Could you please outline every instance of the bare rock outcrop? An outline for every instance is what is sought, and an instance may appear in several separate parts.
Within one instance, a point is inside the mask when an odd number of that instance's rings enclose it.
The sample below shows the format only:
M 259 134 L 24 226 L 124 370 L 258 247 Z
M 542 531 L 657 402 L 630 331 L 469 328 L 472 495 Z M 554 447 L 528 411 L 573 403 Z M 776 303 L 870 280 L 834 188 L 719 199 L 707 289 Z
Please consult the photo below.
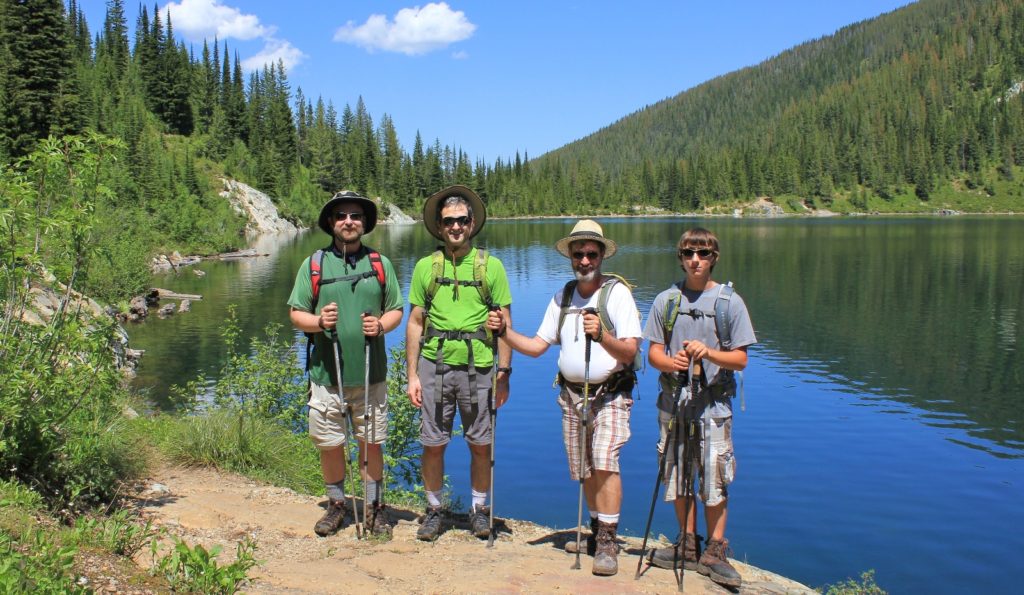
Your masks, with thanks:
M 380 204 L 379 209 L 381 217 L 379 219 L 379 224 L 390 224 L 403 225 L 414 224 L 417 222 L 414 219 L 405 213 L 397 206 L 392 203 L 388 203 L 380 200 Z M 386 211 L 388 216 L 383 216 Z
M 252 236 L 267 233 L 294 233 L 299 230 L 295 225 L 279 216 L 278 211 L 271 198 L 264 193 L 238 181 L 222 178 L 225 188 L 219 195 L 230 200 L 234 209 L 248 218 L 249 222 L 246 227 L 246 234 Z

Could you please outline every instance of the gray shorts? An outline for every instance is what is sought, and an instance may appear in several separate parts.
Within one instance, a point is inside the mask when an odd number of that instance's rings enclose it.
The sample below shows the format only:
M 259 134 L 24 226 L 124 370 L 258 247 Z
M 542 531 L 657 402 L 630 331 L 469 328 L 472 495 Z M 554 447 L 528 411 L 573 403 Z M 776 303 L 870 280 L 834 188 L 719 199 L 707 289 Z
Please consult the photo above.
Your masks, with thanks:
M 420 440 L 424 446 L 439 446 L 447 444 L 451 439 L 456 408 L 459 412 L 465 442 L 474 445 L 489 445 L 491 441 L 491 430 L 489 408 L 491 396 L 493 368 L 475 368 L 476 396 L 471 394 L 470 372 L 467 365 L 444 365 L 441 369 L 441 394 L 437 395 L 437 366 L 434 362 L 422 357 L 419 361 L 418 374 L 422 389 Z
M 736 464 L 731 433 L 732 417 L 715 418 L 707 417 L 704 421 L 698 420 L 695 425 L 697 451 L 694 455 L 694 471 L 699 479 L 701 500 L 708 506 L 716 506 L 728 498 L 728 487 L 735 478 Z M 675 439 L 673 435 L 665 462 L 665 501 L 672 501 L 683 496 L 682 473 L 677 473 L 678 469 L 676 458 Z M 660 439 L 658 445 L 659 455 L 665 447 L 669 422 L 673 416 L 659 409 Z M 704 449 L 705 433 L 710 444 L 710 453 Z M 678 436 L 683 437 L 682 427 Z
M 343 445 L 346 441 L 347 424 L 344 413 L 341 409 L 337 387 L 320 385 L 314 382 L 310 389 L 308 422 L 310 438 L 319 450 L 330 450 Z M 346 405 L 350 407 L 356 440 L 364 441 L 369 431 L 369 444 L 381 444 L 387 439 L 388 414 L 386 381 L 370 385 L 369 400 L 372 422 L 368 424 L 364 399 L 364 387 L 345 387 L 344 394 Z

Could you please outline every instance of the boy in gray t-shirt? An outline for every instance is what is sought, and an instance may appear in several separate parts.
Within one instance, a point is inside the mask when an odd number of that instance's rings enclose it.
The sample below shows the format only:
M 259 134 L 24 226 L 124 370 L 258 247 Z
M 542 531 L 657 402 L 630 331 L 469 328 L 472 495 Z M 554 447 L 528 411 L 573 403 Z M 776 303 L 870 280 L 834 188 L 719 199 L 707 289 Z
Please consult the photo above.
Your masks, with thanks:
M 686 278 L 655 298 L 642 336 L 650 342 L 649 363 L 661 372 L 658 403 L 660 431 L 659 453 L 665 453 L 666 501 L 673 501 L 680 528 L 680 540 L 674 546 L 657 550 L 650 560 L 658 567 L 696 570 L 720 584 L 731 587 L 741 587 L 741 577 L 727 560 L 728 541 L 724 537 L 727 515 L 728 486 L 733 480 L 736 466 L 732 441 L 732 397 L 735 393 L 734 371 L 741 371 L 747 366 L 747 347 L 757 342 L 745 303 L 732 289 L 712 281 L 711 273 L 720 256 L 718 238 L 707 229 L 695 228 L 684 233 L 678 243 L 678 256 Z M 707 547 L 702 554 L 696 530 L 696 504 L 692 493 L 683 494 L 682 461 L 677 460 L 677 440 L 691 446 L 685 453 L 698 471 L 708 533 Z M 719 308 L 725 319 L 716 323 L 716 304 L 723 299 Z M 700 388 L 693 395 L 690 386 L 694 379 Z M 726 327 L 730 339 L 727 346 L 722 343 Z M 685 432 L 695 432 L 689 441 L 685 441 Z

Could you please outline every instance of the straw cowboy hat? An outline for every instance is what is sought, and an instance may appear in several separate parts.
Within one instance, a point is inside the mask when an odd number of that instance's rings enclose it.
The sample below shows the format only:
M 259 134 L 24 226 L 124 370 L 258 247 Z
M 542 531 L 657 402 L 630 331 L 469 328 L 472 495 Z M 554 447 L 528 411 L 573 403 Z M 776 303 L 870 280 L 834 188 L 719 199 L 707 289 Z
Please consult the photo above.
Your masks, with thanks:
M 338 204 L 346 202 L 361 204 L 365 216 L 363 233 L 368 234 L 374 229 L 377 223 L 378 211 L 376 203 L 370 199 L 349 190 L 342 190 L 335 194 L 323 207 L 320 213 L 318 221 L 318 225 L 324 232 L 333 237 L 334 233 L 330 221 L 330 219 L 333 214 L 333 210 Z
M 556 242 L 555 247 L 564 257 L 571 258 L 569 246 L 572 242 L 584 240 L 598 242 L 604 246 L 604 258 L 610 258 L 617 252 L 617 246 L 615 242 L 604 237 L 602 228 L 597 222 L 589 219 L 583 219 L 576 223 L 570 235 Z
M 483 201 L 473 190 L 463 185 L 453 185 L 439 191 L 428 198 L 424 204 L 423 211 L 423 221 L 430 234 L 440 240 L 444 239 L 440 234 L 438 218 L 438 205 L 445 199 L 452 196 L 460 196 L 468 202 L 472 210 L 474 226 L 472 233 L 469 237 L 471 238 L 478 234 L 486 222 L 486 211 Z

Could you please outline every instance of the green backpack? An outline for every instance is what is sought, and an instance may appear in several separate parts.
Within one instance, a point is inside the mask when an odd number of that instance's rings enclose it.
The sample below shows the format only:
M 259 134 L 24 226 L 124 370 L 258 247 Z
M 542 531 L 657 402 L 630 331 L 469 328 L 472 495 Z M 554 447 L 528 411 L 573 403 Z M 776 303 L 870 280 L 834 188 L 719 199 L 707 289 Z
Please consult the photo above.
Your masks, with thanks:
M 633 286 L 624 278 L 614 273 L 602 273 L 606 278 L 599 289 L 598 298 L 597 314 L 604 328 L 611 331 L 616 330 L 608 313 L 608 302 L 611 291 L 615 284 L 621 283 L 632 293 Z M 568 313 L 576 313 L 580 310 L 571 308 L 571 300 L 579 281 L 572 279 L 564 285 L 557 328 L 556 333 L 560 332 Z M 638 347 L 633 363 L 627 366 L 628 370 L 635 371 L 642 369 L 643 365 L 642 349 Z

